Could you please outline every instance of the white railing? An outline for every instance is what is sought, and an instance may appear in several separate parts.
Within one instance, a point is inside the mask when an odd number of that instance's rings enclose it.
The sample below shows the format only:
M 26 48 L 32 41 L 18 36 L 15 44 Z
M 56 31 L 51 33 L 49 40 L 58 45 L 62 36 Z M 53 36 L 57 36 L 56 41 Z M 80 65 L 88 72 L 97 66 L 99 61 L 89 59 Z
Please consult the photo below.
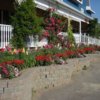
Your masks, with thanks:
M 78 34 L 74 33 L 75 40 L 77 44 L 80 43 L 87 44 L 87 45 L 91 44 L 100 46 L 100 39 L 93 38 L 89 36 L 88 37 L 85 33 L 83 36 L 83 33 L 80 37 L 80 34 Z M 81 40 L 80 42 L 80 38 L 81 36 Z
M 88 45 L 91 44 L 100 46 L 100 39 L 93 38 L 89 36 L 87 36 L 85 32 L 84 35 L 82 32 L 81 36 L 79 33 L 74 33 L 74 36 L 76 44 L 80 44 L 80 43 Z M 60 32 L 59 35 L 62 35 L 66 37 L 67 35 L 67 33 L 65 32 Z
M 39 39 L 35 37 L 31 36 L 28 36 L 27 47 L 42 47 L 48 44 L 48 40 L 45 38 L 43 38 L 43 39 L 39 41 Z
M 8 25 L 0 24 L 0 48 L 4 48 L 8 45 L 10 40 L 12 37 L 12 29 L 13 29 L 11 25 Z M 85 35 L 87 34 L 82 34 L 80 37 L 80 34 L 76 33 L 74 33 L 75 40 L 77 44 L 82 43 L 89 45 L 90 44 L 96 45 L 100 46 L 100 39 L 93 38 L 89 36 Z M 34 40 L 30 35 L 29 41 L 27 41 L 27 46 L 30 47 L 35 47 L 39 46 L 40 47 L 45 45 L 49 43 L 48 42 L 46 39 L 42 39 L 41 41 L 34 41 Z M 61 32 L 61 35 L 62 33 L 65 37 L 67 35 L 65 32 Z
M 4 48 L 8 45 L 10 40 L 12 36 L 12 29 L 13 29 L 11 25 L 0 24 L 0 48 Z

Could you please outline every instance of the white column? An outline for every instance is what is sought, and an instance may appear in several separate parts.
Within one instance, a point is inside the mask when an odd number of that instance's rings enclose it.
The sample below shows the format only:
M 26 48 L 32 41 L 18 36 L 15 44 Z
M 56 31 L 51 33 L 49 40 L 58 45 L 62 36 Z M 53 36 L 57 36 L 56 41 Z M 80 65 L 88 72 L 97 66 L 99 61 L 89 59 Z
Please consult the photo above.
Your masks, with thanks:
M 81 29 L 81 20 L 79 23 L 79 28 L 80 40 L 80 44 L 81 42 L 81 34 L 82 36 Z
M 8 27 L 6 25 L 5 27 L 5 46 L 7 46 L 7 31 Z
M 84 44 L 86 44 L 86 33 L 84 33 Z
M 89 33 L 88 35 L 88 46 L 89 44 Z
M 3 46 L 3 26 L 1 24 L 1 49 Z
M 3 49 L 5 46 L 5 40 L 6 32 L 6 28 L 7 27 L 3 26 L 3 37 L 4 35 L 3 40 Z
M 0 26 L 0 49 L 1 47 L 1 24 Z

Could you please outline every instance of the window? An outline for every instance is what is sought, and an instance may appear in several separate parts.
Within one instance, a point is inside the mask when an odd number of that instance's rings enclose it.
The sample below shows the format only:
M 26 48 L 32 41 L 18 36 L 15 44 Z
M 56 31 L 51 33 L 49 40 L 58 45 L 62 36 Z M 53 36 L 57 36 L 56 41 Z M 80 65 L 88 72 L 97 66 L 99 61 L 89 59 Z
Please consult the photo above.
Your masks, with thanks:
M 85 5 L 90 6 L 90 0 L 87 0 L 87 4 Z
M 86 4 L 87 2 L 86 6 L 86 10 L 89 14 L 94 13 L 95 13 L 92 9 L 90 4 L 90 0 L 87 0 Z
M 83 2 L 83 0 L 70 0 L 76 3 L 78 3 L 82 4 Z

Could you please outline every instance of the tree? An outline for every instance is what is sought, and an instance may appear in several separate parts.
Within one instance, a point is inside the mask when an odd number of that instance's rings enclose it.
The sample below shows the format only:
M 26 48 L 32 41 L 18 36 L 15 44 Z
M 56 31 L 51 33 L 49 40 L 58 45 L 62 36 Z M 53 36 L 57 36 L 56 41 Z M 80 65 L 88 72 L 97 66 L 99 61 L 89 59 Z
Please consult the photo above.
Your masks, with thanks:
M 17 48 L 22 48 L 26 46 L 26 37 L 30 35 L 41 35 L 39 34 L 42 28 L 41 26 L 42 22 L 42 19 L 38 17 L 37 18 L 35 7 L 35 2 L 34 4 L 33 0 L 22 0 L 24 1 L 20 3 L 22 4 L 16 6 L 15 8 L 15 12 L 13 16 L 11 17 L 11 21 L 12 25 L 14 28 L 13 32 L 12 45 Z
M 100 39 L 100 24 L 99 22 L 96 26 L 96 30 L 95 37 Z
M 88 30 L 87 31 L 89 35 L 94 37 L 96 33 L 97 28 L 96 28 L 98 23 L 98 19 L 96 18 L 92 20 L 91 19 L 88 26 Z
M 68 41 L 67 41 L 70 46 L 69 45 L 70 49 L 73 45 L 75 48 L 75 41 L 72 30 L 71 21 L 72 20 L 68 19 Z

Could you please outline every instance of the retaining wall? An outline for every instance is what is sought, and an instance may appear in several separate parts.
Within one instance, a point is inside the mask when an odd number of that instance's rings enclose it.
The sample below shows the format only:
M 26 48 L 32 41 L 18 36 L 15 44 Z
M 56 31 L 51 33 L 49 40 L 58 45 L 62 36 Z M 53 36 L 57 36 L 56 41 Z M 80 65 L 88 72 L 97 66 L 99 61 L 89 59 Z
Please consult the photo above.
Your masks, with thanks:
M 22 71 L 22 75 L 17 78 L 15 78 L 11 80 L 0 80 L 0 100 L 32 100 L 32 91 L 36 91 L 41 89 L 46 88 L 58 86 L 65 84 L 66 84 L 71 80 L 71 76 L 76 73 L 78 72 L 76 71 L 81 71 L 84 66 L 85 66 L 89 67 L 92 61 L 93 62 L 100 61 L 100 54 L 94 54 L 90 55 L 86 55 L 88 56 L 84 58 L 80 58 L 70 59 L 68 60 L 68 64 L 62 65 L 54 65 L 42 67 L 38 67 L 32 68 L 25 70 Z

